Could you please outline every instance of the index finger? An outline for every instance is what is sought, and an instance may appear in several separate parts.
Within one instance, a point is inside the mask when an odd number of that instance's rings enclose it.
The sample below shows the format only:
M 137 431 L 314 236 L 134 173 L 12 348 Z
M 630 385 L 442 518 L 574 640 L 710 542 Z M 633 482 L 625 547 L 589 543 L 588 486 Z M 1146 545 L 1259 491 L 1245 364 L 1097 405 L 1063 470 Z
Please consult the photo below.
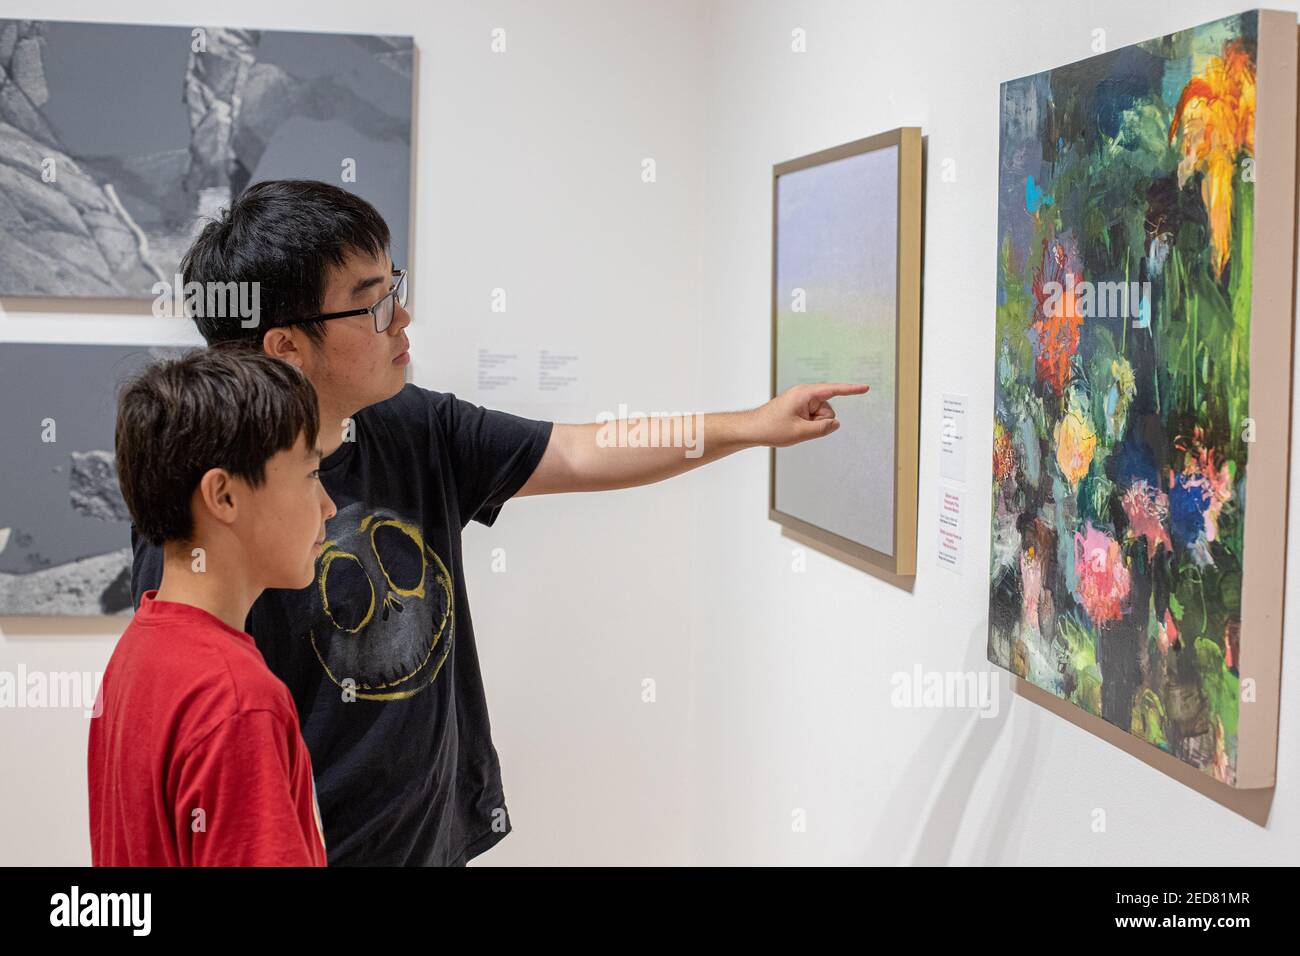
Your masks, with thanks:
M 816 385 L 813 394 L 816 399 L 823 401 L 833 396 L 842 395 L 862 394 L 870 390 L 870 386 L 866 384 L 827 383 Z

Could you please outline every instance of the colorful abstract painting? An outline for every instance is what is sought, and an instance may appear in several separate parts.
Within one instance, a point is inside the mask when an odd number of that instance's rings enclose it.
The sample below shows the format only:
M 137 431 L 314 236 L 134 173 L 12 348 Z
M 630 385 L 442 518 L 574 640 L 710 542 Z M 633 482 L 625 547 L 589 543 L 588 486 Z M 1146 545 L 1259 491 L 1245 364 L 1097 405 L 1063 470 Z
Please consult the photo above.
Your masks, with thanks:
M 1001 101 L 989 660 L 1228 784 L 1236 783 L 1245 490 L 1251 441 L 1249 414 L 1256 84 L 1257 14 L 1253 11 L 1002 84 Z

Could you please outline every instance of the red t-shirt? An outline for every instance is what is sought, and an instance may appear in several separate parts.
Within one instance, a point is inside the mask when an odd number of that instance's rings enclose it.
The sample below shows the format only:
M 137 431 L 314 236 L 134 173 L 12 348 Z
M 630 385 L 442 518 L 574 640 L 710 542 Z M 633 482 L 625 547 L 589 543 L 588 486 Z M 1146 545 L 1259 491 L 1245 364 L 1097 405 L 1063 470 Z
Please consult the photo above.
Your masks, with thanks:
M 101 866 L 230 865 L 325 866 L 326 854 L 308 751 L 301 737 L 295 704 L 285 685 L 270 671 L 251 637 L 196 606 L 156 599 L 156 589 L 144 592 L 139 607 L 113 652 L 100 687 L 102 712 L 91 720 L 88 760 L 92 864 Z

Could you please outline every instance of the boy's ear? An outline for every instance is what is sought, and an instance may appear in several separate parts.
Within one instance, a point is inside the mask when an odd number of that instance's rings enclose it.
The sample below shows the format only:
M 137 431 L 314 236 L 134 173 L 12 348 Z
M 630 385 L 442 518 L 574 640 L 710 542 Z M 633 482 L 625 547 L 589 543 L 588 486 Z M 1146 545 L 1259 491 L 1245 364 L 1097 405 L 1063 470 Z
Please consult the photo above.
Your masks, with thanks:
M 288 327 L 277 327 L 268 330 L 263 339 L 263 351 L 268 355 L 295 366 L 301 370 L 305 369 L 304 362 L 304 357 L 296 330 Z
M 213 519 L 226 525 L 231 525 L 237 516 L 240 496 L 242 489 L 230 474 L 221 468 L 213 468 L 206 472 L 201 478 L 195 493 L 193 507 L 202 509 Z

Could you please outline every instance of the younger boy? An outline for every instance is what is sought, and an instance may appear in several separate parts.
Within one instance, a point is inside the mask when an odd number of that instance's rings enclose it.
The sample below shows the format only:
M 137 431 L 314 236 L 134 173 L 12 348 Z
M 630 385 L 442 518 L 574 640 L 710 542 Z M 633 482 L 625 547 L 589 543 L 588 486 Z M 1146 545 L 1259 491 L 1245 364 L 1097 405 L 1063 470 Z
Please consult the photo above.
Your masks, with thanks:
M 92 862 L 96 865 L 326 865 L 326 856 L 308 751 L 301 737 L 295 704 L 285 685 L 273 675 L 243 625 L 253 601 L 267 588 L 299 589 L 311 584 L 325 525 L 336 509 L 319 482 L 318 405 L 313 385 L 295 368 L 255 350 L 211 347 L 150 366 L 121 390 L 116 425 L 116 461 L 120 488 L 137 531 L 164 550 L 161 586 L 146 593 L 115 649 L 102 680 L 102 714 L 91 722 L 88 765 Z

